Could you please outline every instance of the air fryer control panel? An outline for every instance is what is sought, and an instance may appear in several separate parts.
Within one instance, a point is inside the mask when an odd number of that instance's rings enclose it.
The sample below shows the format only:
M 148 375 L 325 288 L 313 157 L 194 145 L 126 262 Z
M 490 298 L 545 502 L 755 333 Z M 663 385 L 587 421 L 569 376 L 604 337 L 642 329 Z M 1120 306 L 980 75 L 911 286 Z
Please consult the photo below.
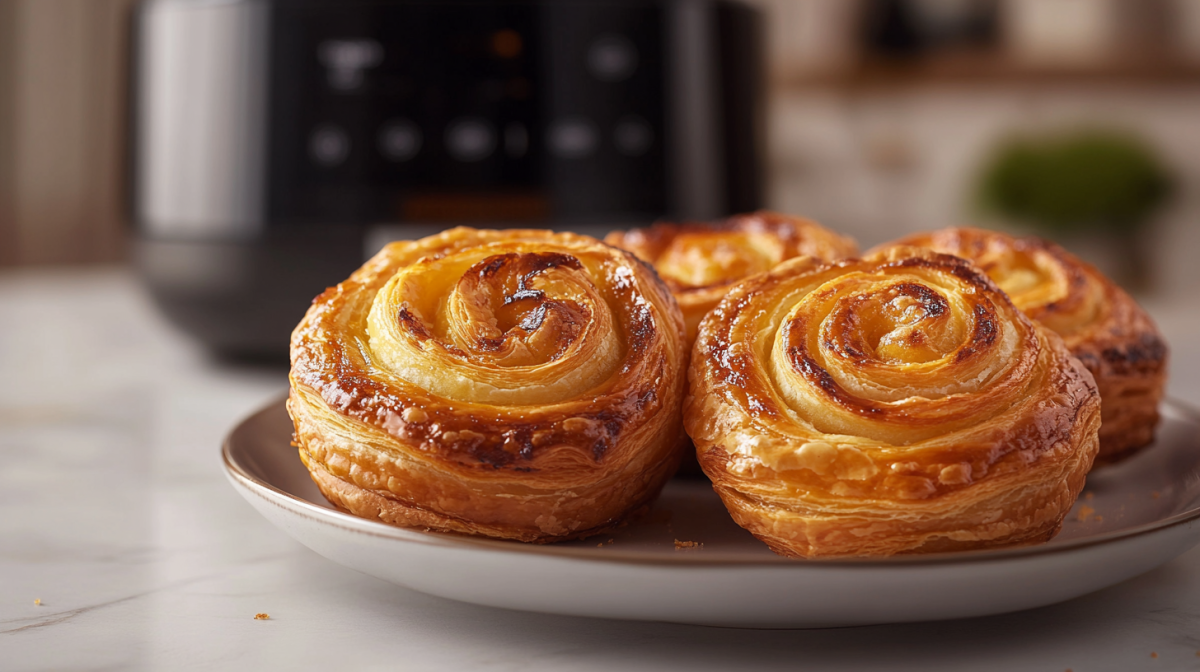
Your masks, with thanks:
M 344 222 L 525 222 L 650 221 L 667 210 L 665 134 L 665 24 L 661 2 L 362 3 L 303 0 L 275 3 L 271 17 L 268 176 L 268 219 L 274 225 Z

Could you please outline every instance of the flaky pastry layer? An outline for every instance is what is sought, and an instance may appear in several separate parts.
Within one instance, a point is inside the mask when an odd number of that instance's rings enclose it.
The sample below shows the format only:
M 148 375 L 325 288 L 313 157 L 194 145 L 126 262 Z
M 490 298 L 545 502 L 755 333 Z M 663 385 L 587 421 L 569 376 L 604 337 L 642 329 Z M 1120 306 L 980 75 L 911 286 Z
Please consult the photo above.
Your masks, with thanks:
M 610 233 L 605 242 L 627 250 L 651 263 L 673 292 L 683 311 L 689 342 L 694 341 L 701 320 L 720 300 L 732 285 L 755 274 L 767 271 L 785 260 L 804 255 L 826 260 L 837 260 L 857 254 L 858 248 L 852 239 L 835 233 L 810 220 L 766 211 L 737 215 L 716 223 L 658 223 L 649 228 Z
M 704 320 L 692 354 L 684 418 L 702 467 L 736 521 L 781 554 L 800 557 L 873 556 L 1002 546 L 1040 541 L 1054 535 L 1079 493 L 1096 454 L 1101 405 L 1092 376 L 1053 332 L 1029 321 L 985 275 L 963 259 L 912 248 L 901 248 L 859 259 L 826 264 L 800 257 L 737 285 Z
M 907 237 L 894 244 L 923 247 L 969 259 L 986 272 L 1025 314 L 1061 335 L 1071 352 L 1083 361 L 1096 380 L 1102 400 L 1099 462 L 1113 461 L 1129 455 L 1151 443 L 1159 420 L 1158 407 L 1165 387 L 1167 347 L 1153 321 L 1131 296 L 1094 268 L 1053 243 L 1034 237 L 1017 238 L 1003 233 L 971 228 L 951 228 Z
M 583 236 L 529 230 L 487 231 L 459 228 L 418 241 L 392 243 L 345 281 L 319 295 L 292 336 L 289 408 L 302 460 L 327 499 L 352 513 L 396 525 L 538 542 L 578 537 L 610 528 L 654 498 L 679 464 L 682 437 L 680 412 L 686 356 L 681 315 L 667 289 L 652 271 L 629 254 Z

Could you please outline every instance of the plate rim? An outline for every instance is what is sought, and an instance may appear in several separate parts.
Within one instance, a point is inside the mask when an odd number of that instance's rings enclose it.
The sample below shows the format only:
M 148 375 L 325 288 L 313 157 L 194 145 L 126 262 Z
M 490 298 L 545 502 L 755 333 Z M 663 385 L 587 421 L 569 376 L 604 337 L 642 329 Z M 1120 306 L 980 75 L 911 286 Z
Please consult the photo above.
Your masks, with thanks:
M 589 548 L 568 547 L 551 544 L 535 544 L 442 532 L 398 527 L 360 517 L 335 509 L 320 506 L 257 477 L 233 455 L 233 437 L 240 429 L 260 416 L 275 411 L 287 401 L 286 393 L 243 417 L 228 432 L 222 442 L 221 457 L 226 476 L 246 490 L 283 509 L 319 523 L 331 524 L 345 531 L 396 541 L 446 548 L 465 549 L 570 559 L 576 561 L 654 566 L 699 567 L 733 566 L 746 568 L 811 567 L 842 569 L 860 568 L 865 569 L 936 566 L 951 564 L 1016 560 L 1072 552 L 1159 532 L 1200 519 L 1200 502 L 1182 512 L 1128 529 L 1109 532 L 1057 544 L 1046 543 L 1008 548 L 878 557 L 820 558 L 811 559 L 770 556 L 737 559 L 717 554 L 685 554 L 657 556 L 611 548 L 600 554 Z M 1200 411 L 1177 399 L 1164 398 L 1159 408 L 1200 430 Z

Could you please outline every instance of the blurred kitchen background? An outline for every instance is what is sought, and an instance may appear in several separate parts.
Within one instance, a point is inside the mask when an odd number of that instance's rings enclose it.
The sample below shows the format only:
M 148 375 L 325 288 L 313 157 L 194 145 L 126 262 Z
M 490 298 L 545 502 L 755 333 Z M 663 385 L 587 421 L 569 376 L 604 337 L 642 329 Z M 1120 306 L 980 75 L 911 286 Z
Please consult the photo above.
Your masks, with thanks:
M 460 221 L 480 224 L 492 207 L 506 214 L 493 224 L 530 224 L 587 229 L 647 223 L 656 216 L 706 216 L 757 205 L 810 217 L 857 238 L 864 248 L 907 233 L 958 224 L 977 224 L 1051 236 L 1115 276 L 1151 306 L 1190 300 L 1200 280 L 1200 0 L 751 0 L 758 23 L 735 11 L 708 15 L 719 31 L 686 59 L 714 58 L 723 74 L 724 93 L 711 107 L 743 128 L 724 131 L 721 199 L 691 210 L 677 200 L 653 200 L 661 174 L 622 168 L 584 176 L 576 211 L 601 214 L 557 222 L 555 205 L 533 197 L 408 199 L 394 222 L 374 211 L 361 216 L 378 225 L 421 223 L 421 233 Z M 142 114 L 131 74 L 208 42 L 186 43 L 178 24 L 159 35 L 161 54 L 134 39 L 133 0 L 0 0 L 0 268 L 128 264 L 187 283 L 187 264 L 212 265 L 150 250 L 157 224 L 131 221 L 147 215 L 146 188 L 187 144 L 181 136 L 155 159 L 133 140 Z M 656 66 L 652 32 L 627 19 L 628 42 L 621 33 L 588 53 L 590 73 L 598 80 L 633 82 L 622 103 L 637 107 L 688 73 L 668 72 L 658 80 L 637 80 Z M 690 133 L 713 121 L 702 114 L 686 118 L 653 107 L 615 117 L 617 152 L 626 157 L 652 156 L 660 135 L 678 168 L 704 164 L 693 159 L 711 138 L 692 140 Z M 329 87 L 351 87 L 384 56 L 368 40 L 316 55 L 329 69 Z M 460 124 L 462 151 L 537 148 L 539 140 L 513 124 L 492 129 L 498 138 Z M 336 126 L 318 126 L 294 160 L 336 163 L 351 155 Z M 489 57 L 512 59 L 571 46 L 501 31 L 489 33 Z M 583 123 L 551 129 L 548 151 L 583 156 L 598 128 Z M 398 162 L 419 151 L 423 137 L 401 121 L 390 126 L 380 152 Z M 246 144 L 311 113 L 315 106 L 272 111 L 264 125 L 234 124 Z M 342 199 L 345 217 L 356 217 L 352 172 L 333 196 L 297 185 L 294 199 Z M 626 189 L 643 189 L 651 205 L 604 211 Z M 254 50 L 253 37 L 227 42 L 231 60 Z M 169 312 L 176 292 L 157 279 L 156 295 Z M 238 320 L 252 321 L 268 299 L 242 306 Z M 193 96 L 211 96 L 205 74 L 197 72 Z M 224 158 L 231 170 L 255 172 L 235 156 Z M 286 274 L 295 261 L 275 260 L 271 274 Z M 760 46 L 764 64 L 756 76 L 751 57 Z M 221 5 L 203 0 L 176 0 L 160 4 Z M 175 322 L 199 319 L 192 304 Z M 692 188 L 692 200 L 712 197 L 709 190 Z M 188 125 L 156 127 L 186 136 Z M 567 91 L 574 81 L 566 75 L 553 85 Z M 168 80 L 186 91 L 192 82 Z M 589 205 L 588 193 L 607 195 Z M 526 95 L 511 87 L 502 95 Z

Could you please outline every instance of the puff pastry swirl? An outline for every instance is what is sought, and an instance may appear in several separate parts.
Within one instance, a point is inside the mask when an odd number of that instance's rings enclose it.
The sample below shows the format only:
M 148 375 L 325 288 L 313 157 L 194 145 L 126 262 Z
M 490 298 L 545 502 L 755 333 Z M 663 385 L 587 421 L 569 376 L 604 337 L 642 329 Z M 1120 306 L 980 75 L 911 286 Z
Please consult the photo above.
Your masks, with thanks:
M 690 392 L 685 401 L 685 426 L 697 447 L 699 461 L 735 520 L 780 554 L 805 557 L 883 555 L 989 547 L 1034 542 L 1053 537 L 1082 487 L 1097 450 L 1100 401 L 1091 375 L 1053 332 L 1029 321 L 986 276 L 962 259 L 925 250 L 901 248 L 863 258 L 827 264 L 801 257 L 737 285 L 703 321 L 690 365 Z
M 853 240 L 835 233 L 810 220 L 766 211 L 733 216 L 718 223 L 658 223 L 649 228 L 610 233 L 605 242 L 627 250 L 651 263 L 673 292 L 683 311 L 689 342 L 694 341 L 700 321 L 720 300 L 732 285 L 749 276 L 769 270 L 786 259 L 806 255 L 828 260 L 836 260 L 857 254 L 858 248 Z
M 679 312 L 668 291 L 650 269 L 629 254 L 583 236 L 527 230 L 485 231 L 460 228 L 418 241 L 392 243 L 344 282 L 319 295 L 292 335 L 289 408 L 301 457 L 329 501 L 355 514 L 396 525 L 538 542 L 580 537 L 612 527 L 655 496 L 679 464 L 681 445 L 681 411 L 686 355 Z
M 905 238 L 895 244 L 920 246 L 969 259 L 986 272 L 1028 316 L 1060 334 L 1074 355 L 1081 359 L 1094 376 L 1103 402 L 1099 462 L 1121 459 L 1152 442 L 1159 419 L 1158 408 L 1165 384 L 1167 347 L 1151 318 L 1126 292 L 1089 265 L 1058 246 L 1036 237 L 1016 238 L 1002 233 L 970 228 L 951 228 Z

